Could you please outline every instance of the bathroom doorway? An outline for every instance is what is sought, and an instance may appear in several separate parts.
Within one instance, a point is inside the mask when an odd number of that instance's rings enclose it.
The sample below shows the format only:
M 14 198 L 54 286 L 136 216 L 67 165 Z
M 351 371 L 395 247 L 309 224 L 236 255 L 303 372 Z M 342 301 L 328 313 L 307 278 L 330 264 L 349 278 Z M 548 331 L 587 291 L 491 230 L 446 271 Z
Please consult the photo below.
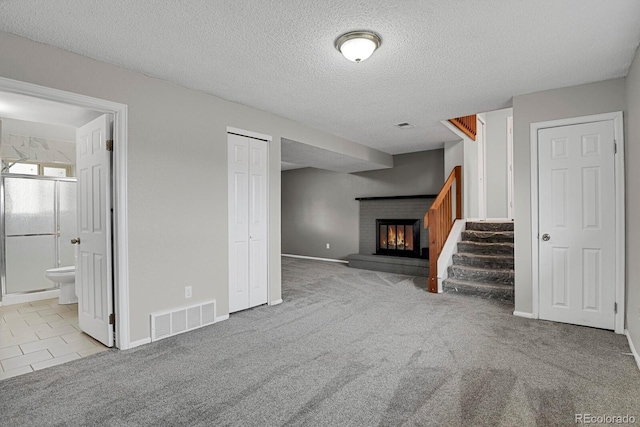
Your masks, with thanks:
M 6 79 L 0 79 L 0 102 L 4 108 L 0 110 L 0 118 L 4 117 L 15 120 L 64 123 L 69 127 L 78 128 L 98 116 L 106 115 L 110 120 L 113 132 L 108 148 L 112 150 L 113 164 L 107 166 L 113 173 L 113 192 L 102 194 L 106 201 L 113 201 L 111 212 L 105 219 L 113 229 L 109 242 L 113 244 L 113 249 L 105 253 L 112 265 L 107 276 L 112 299 L 104 307 L 104 330 L 99 332 L 84 330 L 107 344 L 123 349 L 129 348 L 128 283 L 126 210 L 126 106 L 110 102 Z M 27 306 L 38 305 L 38 301 L 46 301 L 50 305 L 55 291 L 47 290 L 31 290 L 19 293 L 6 292 L 10 287 L 3 290 L 2 311 L 10 310 L 12 306 L 27 305 L 22 308 L 30 310 Z M 37 167 L 41 172 L 50 167 L 28 159 L 19 167 Z M 65 165 L 66 173 L 73 175 L 75 171 L 75 156 L 73 156 L 73 165 Z M 65 162 L 53 161 L 53 167 L 58 167 Z M 13 164 L 13 170 L 7 173 L 17 174 L 17 165 Z M 59 172 L 53 169 L 47 169 L 45 175 Z M 65 244 L 65 240 L 60 235 L 59 240 L 61 245 Z M 110 340 L 105 341 L 103 336 L 108 336 Z M 58 258 L 58 264 L 63 263 L 62 259 Z M 89 275 L 89 280 L 93 281 L 93 275 Z M 72 181 L 73 177 L 65 177 Z M 77 185 L 81 185 L 81 177 Z

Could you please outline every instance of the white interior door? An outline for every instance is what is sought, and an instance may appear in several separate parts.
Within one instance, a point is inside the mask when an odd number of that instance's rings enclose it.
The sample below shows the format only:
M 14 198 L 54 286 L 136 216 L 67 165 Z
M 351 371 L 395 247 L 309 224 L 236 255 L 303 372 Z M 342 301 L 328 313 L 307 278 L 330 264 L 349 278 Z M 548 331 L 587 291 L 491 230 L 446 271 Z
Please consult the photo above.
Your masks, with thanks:
M 228 181 L 229 243 L 229 313 L 263 304 L 268 302 L 267 256 L 268 252 L 267 233 L 267 212 L 268 206 L 267 187 L 267 161 L 268 147 L 266 141 L 233 134 L 228 134 L 228 159 L 229 177 Z
M 249 143 L 250 171 L 249 196 L 249 222 L 249 259 L 250 307 L 267 303 L 268 297 L 268 282 L 267 277 L 268 271 L 267 256 L 268 252 L 267 241 L 267 150 L 267 141 L 249 138 Z
M 111 123 L 106 114 L 77 129 L 77 143 L 78 217 L 78 240 L 76 266 L 76 288 L 78 295 L 78 317 L 81 330 L 109 347 L 113 346 L 113 326 L 110 322 L 110 316 L 113 312 L 113 295 L 111 253 L 112 236 L 111 229 L 111 152 L 107 151 L 106 142 L 111 139 Z
M 615 275 L 616 257 L 614 139 L 614 121 L 602 121 L 590 123 L 542 129 L 538 131 L 539 192 L 539 316 L 544 319 L 606 329 L 614 329 L 615 317 Z

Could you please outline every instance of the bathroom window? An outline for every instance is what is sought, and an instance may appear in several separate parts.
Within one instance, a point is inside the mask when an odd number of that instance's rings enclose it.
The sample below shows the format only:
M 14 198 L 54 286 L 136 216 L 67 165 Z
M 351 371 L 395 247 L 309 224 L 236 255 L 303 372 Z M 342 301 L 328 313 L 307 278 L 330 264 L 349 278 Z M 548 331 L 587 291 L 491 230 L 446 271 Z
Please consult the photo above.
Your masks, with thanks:
M 30 163 L 16 162 L 11 165 L 8 170 L 9 173 L 28 175 L 36 175 L 56 177 L 67 177 L 72 176 L 71 171 L 71 165 L 36 163 Z

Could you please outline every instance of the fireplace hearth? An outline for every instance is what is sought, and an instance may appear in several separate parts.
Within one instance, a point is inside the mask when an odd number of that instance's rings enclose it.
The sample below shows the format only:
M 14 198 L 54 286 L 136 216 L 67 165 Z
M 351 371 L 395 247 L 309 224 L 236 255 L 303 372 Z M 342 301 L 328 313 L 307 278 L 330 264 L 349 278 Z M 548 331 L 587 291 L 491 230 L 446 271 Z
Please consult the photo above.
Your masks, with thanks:
M 420 257 L 420 219 L 376 219 L 376 254 L 381 255 L 388 255 L 404 257 Z

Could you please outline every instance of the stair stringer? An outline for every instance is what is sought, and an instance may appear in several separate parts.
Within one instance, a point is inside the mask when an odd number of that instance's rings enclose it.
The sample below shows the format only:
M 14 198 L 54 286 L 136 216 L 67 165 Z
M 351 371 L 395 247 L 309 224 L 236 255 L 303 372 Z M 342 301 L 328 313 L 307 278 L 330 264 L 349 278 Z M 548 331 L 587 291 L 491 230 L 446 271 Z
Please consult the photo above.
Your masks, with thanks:
M 440 255 L 438 258 L 437 268 L 438 274 L 437 279 L 438 293 L 443 293 L 443 281 L 448 278 L 448 268 L 452 263 L 453 255 L 458 252 L 458 244 L 461 240 L 462 232 L 465 231 L 467 219 L 457 219 L 454 223 L 452 228 L 443 247 Z

